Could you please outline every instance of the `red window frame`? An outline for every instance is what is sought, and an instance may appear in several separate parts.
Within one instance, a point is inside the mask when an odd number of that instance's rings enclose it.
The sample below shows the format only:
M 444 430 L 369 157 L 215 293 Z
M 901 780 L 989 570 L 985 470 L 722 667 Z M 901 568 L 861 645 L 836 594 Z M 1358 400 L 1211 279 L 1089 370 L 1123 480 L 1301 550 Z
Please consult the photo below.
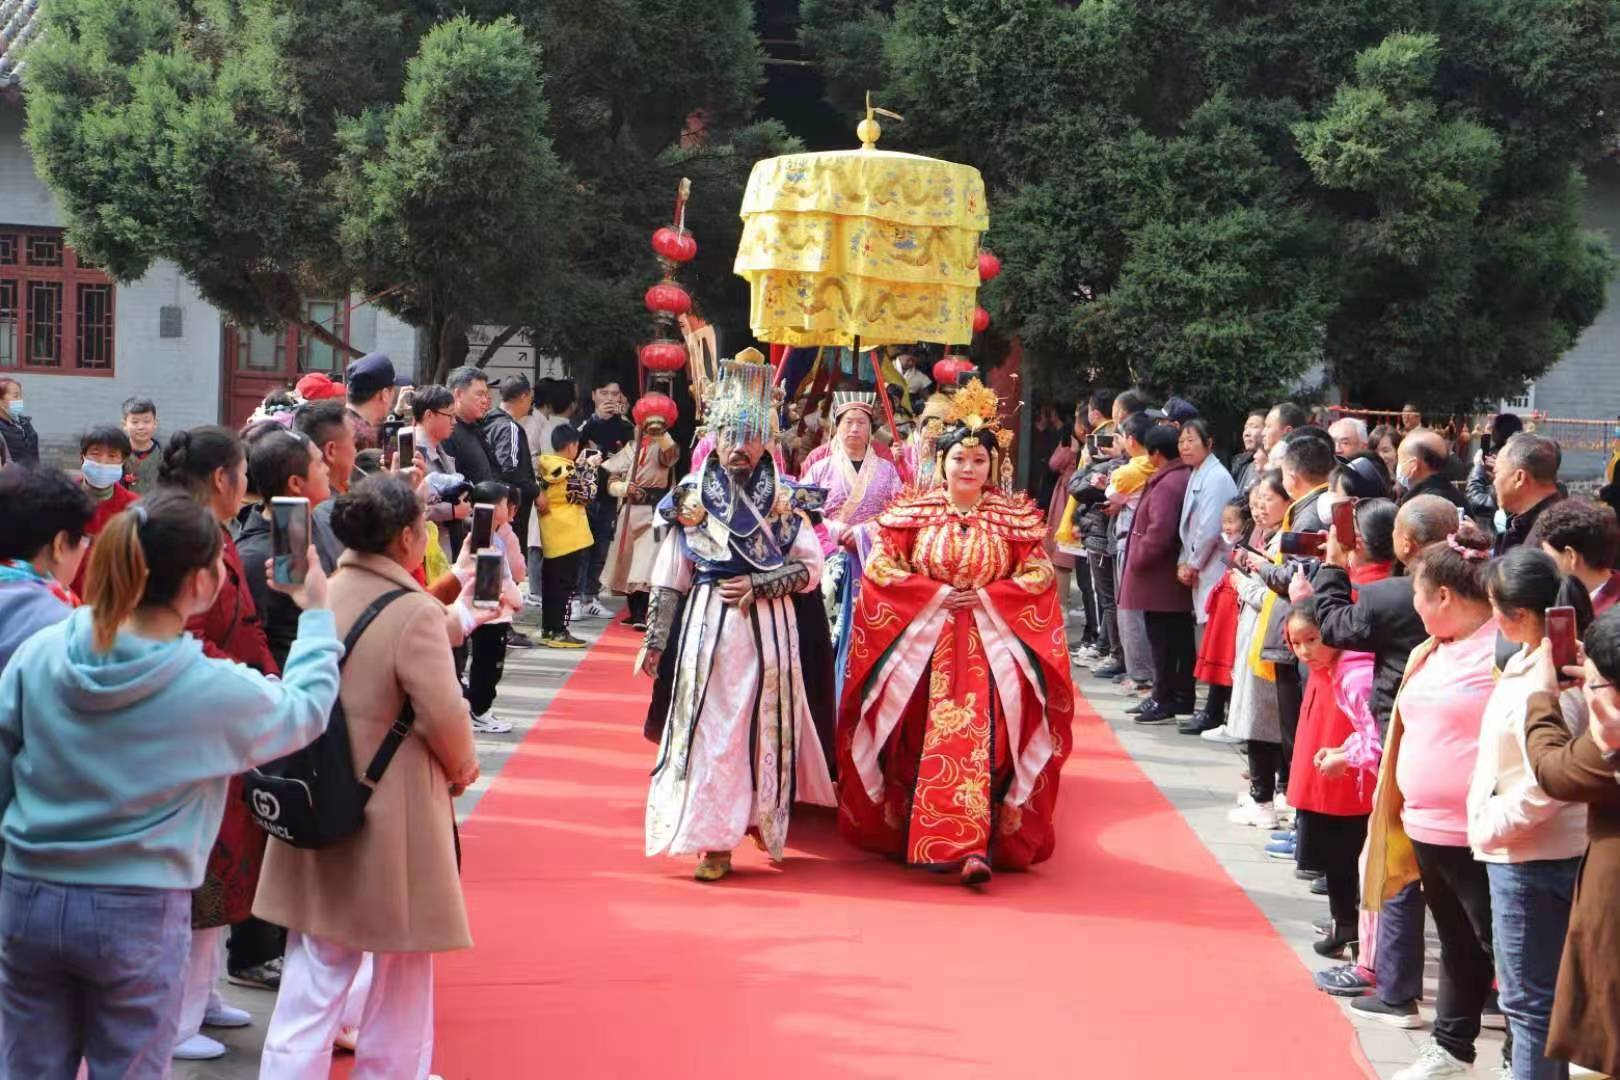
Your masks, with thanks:
M 0 225 L 0 372 L 95 377 L 115 376 L 116 287 L 110 278 L 93 267 L 81 263 L 76 252 L 66 243 L 63 230 Z M 43 341 L 49 345 L 43 350 L 34 347 Z

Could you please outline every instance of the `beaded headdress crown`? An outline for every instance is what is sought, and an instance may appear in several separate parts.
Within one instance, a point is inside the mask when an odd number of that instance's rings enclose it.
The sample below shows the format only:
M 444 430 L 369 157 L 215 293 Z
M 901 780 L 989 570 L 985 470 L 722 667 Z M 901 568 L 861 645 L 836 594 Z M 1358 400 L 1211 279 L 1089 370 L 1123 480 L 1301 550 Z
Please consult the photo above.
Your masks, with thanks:
M 773 384 L 774 370 L 755 349 L 747 349 L 734 358 L 720 361 L 718 376 L 711 389 L 706 412 L 706 421 L 711 430 L 745 440 L 757 436 L 768 441 L 775 437 L 777 428 L 776 406 Z
M 833 395 L 832 416 L 835 423 L 846 410 L 859 409 L 865 411 L 869 419 L 875 414 L 878 400 L 876 393 L 853 391 L 835 391 Z

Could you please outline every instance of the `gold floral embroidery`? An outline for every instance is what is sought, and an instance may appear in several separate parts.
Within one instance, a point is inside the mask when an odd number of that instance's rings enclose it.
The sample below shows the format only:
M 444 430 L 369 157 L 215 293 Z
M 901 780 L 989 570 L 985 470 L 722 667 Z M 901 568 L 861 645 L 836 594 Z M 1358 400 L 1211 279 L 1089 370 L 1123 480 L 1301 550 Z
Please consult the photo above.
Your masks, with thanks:
M 1042 547 L 1033 547 L 1012 578 L 1021 589 L 1032 594 L 1041 594 L 1054 587 L 1056 579 L 1053 565 Z

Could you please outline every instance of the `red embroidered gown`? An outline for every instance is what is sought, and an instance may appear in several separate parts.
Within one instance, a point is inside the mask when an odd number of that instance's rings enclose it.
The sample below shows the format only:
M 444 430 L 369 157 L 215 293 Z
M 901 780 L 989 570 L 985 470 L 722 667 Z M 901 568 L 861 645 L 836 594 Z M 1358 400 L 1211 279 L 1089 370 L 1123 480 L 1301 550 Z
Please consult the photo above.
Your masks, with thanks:
M 1070 748 L 1073 693 L 1063 616 L 1057 602 L 1054 572 L 1044 548 L 1045 516 L 1028 498 L 987 491 L 974 511 L 960 515 L 940 490 L 903 497 L 878 518 L 879 537 L 866 571 L 853 623 L 850 656 L 838 727 L 840 830 L 855 845 L 920 865 L 954 865 L 971 855 L 985 856 L 999 869 L 1022 869 L 1050 857 L 1054 846 L 1053 816 L 1061 766 Z M 942 604 L 955 588 L 974 588 L 981 599 L 976 607 L 949 611 Z

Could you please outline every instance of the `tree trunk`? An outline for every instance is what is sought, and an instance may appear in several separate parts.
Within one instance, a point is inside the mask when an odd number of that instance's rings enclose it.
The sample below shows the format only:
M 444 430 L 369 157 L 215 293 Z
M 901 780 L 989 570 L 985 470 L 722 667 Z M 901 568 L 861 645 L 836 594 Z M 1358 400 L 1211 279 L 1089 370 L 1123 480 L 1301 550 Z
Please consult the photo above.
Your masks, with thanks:
M 446 316 L 435 328 L 434 338 L 435 348 L 433 383 L 443 385 L 452 369 L 465 363 L 469 348 L 463 322 L 458 317 Z
M 494 357 L 500 348 L 512 339 L 521 329 L 520 325 L 514 324 L 509 326 L 499 333 L 485 346 L 480 355 L 473 363 L 480 368 L 485 367 Z

